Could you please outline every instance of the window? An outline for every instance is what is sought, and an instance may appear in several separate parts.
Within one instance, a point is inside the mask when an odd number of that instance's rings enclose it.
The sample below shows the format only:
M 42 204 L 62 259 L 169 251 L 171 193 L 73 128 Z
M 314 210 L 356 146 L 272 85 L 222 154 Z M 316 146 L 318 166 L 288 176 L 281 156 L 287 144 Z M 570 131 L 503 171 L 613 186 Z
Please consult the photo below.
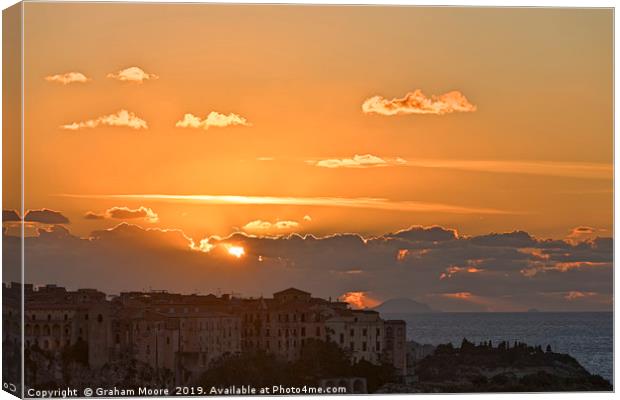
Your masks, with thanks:
M 376 330 L 376 336 L 379 337 L 381 332 L 381 331 L 378 327 Z
M 85 314 L 84 317 L 85 320 L 89 320 L 89 315 L 87 314 Z
M 354 329 L 350 329 L 350 335 L 351 337 L 355 336 L 354 331 Z
M 363 336 L 367 336 L 367 332 L 368 333 L 366 328 L 364 328 L 362 332 L 362 333 Z
M 317 337 L 321 335 L 321 330 L 320 326 L 317 326 L 316 329 L 316 335 Z
M 301 329 L 301 336 L 304 337 L 306 336 L 306 329 L 307 328 L 303 327 Z
M 342 333 L 340 333 L 340 344 L 343 344 L 344 342 L 344 334 Z
M 381 344 L 380 342 L 376 342 L 376 351 L 379 352 L 381 351 Z
M 354 342 L 351 342 L 350 345 L 350 350 L 353 351 L 355 350 L 355 347 Z
M 367 351 L 367 344 L 368 343 L 364 342 L 362 344 L 362 351 Z
M 104 322 L 103 321 L 103 317 L 102 314 L 98 314 L 97 318 L 97 322 L 100 323 Z
M 51 317 L 52 318 L 50 314 L 47 315 L 47 320 L 50 321 L 51 321 Z
M 64 320 L 67 321 L 68 319 L 68 314 L 64 314 Z

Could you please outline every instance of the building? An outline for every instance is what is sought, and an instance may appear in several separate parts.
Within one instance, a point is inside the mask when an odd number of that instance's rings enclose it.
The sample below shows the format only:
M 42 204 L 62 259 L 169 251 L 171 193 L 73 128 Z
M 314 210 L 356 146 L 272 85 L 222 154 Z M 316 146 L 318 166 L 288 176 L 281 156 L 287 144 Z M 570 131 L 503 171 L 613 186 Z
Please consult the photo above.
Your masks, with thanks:
M 376 364 L 380 364 L 382 360 L 382 354 L 384 350 L 384 336 L 385 338 L 384 326 L 385 322 L 380 317 L 378 312 L 366 310 L 346 310 L 345 312 L 341 312 L 327 320 L 326 325 L 331 340 L 337 344 L 351 355 L 352 361 L 357 362 L 364 360 Z
M 112 317 L 109 303 L 104 293 L 91 289 L 80 289 L 74 292 L 70 292 L 54 285 L 49 285 L 34 289 L 32 286 L 25 286 L 24 344 L 26 348 L 37 347 L 43 350 L 54 352 L 61 352 L 65 349 L 83 341 L 88 347 L 88 362 L 91 367 L 98 367 L 104 365 L 109 359 L 109 347 L 111 343 L 111 321 Z
M 406 329 L 406 322 L 402 320 L 389 320 L 385 322 L 385 357 L 386 361 L 395 367 L 398 375 L 402 376 L 407 374 L 407 352 Z
M 283 359 L 290 361 L 297 359 L 300 355 L 302 347 L 307 339 L 326 340 L 325 318 L 322 314 L 325 310 L 326 300 L 312 298 L 310 293 L 292 288 L 274 294 L 272 299 L 246 300 L 237 306 L 243 322 L 243 350 L 247 352 L 262 350 L 276 355 Z
M 274 293 L 272 298 L 237 298 L 226 295 L 182 295 L 164 291 L 128 292 L 109 298 L 103 293 L 93 289 L 79 289 L 73 292 L 51 284 L 36 288 L 31 285 L 24 285 L 25 299 L 25 345 L 51 352 L 61 352 L 68 347 L 83 343 L 88 346 L 88 362 L 93 369 L 113 360 L 130 359 L 138 360 L 154 368 L 175 371 L 179 384 L 189 382 L 211 366 L 214 360 L 227 356 L 247 352 L 264 351 L 287 361 L 297 361 L 308 339 L 335 343 L 347 353 L 353 362 L 367 361 L 374 364 L 388 362 L 395 366 L 400 375 L 406 373 L 406 325 L 404 321 L 383 320 L 377 311 L 351 309 L 347 303 L 314 297 L 310 293 L 293 288 Z M 19 329 L 18 309 L 13 310 L 9 301 L 2 310 L 5 322 L 15 320 Z M 10 322 L 3 338 L 18 340 L 19 331 Z M 21 284 L 3 289 L 21 293 Z

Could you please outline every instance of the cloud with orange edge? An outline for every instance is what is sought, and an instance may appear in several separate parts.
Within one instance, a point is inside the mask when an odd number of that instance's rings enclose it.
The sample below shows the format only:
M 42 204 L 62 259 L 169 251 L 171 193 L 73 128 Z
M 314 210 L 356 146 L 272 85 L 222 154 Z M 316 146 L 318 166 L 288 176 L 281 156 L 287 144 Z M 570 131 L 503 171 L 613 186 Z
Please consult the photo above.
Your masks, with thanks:
M 471 299 L 473 295 L 471 294 L 473 293 L 465 291 L 463 292 L 447 293 L 443 293 L 442 296 L 445 297 L 449 298 L 466 300 Z
M 136 219 L 143 219 L 151 223 L 155 223 L 159 221 L 159 217 L 151 208 L 140 206 L 139 208 L 133 209 L 126 207 L 113 207 L 100 214 L 90 211 L 85 214 L 84 219 L 119 219 L 123 220 Z
M 477 107 L 471 103 L 460 91 L 453 91 L 438 95 L 426 96 L 420 89 L 408 93 L 402 98 L 387 99 L 381 96 L 374 96 L 366 99 L 362 105 L 363 112 L 367 114 L 377 114 L 387 116 L 415 114 L 427 114 L 442 115 L 457 112 L 472 112 L 476 111 Z
M 595 292 L 588 292 L 574 291 L 570 291 L 565 294 L 564 298 L 567 300 L 571 301 L 576 300 L 582 298 L 595 296 L 598 294 Z
M 444 279 L 448 279 L 452 277 L 457 274 L 464 273 L 475 274 L 480 273 L 484 271 L 484 269 L 478 268 L 474 266 L 461 267 L 454 265 L 445 269 L 445 272 L 441 273 L 439 278 L 443 280 Z
M 566 240 L 572 243 L 577 243 L 581 241 L 594 239 L 598 234 L 599 232 L 603 231 L 603 230 L 588 226 L 578 226 L 571 229 L 569 233 L 566 237 Z
M 372 308 L 378 305 L 379 301 L 369 296 L 368 292 L 362 291 L 351 291 L 343 294 L 340 298 L 340 300 L 347 303 L 353 307 L 357 309 Z

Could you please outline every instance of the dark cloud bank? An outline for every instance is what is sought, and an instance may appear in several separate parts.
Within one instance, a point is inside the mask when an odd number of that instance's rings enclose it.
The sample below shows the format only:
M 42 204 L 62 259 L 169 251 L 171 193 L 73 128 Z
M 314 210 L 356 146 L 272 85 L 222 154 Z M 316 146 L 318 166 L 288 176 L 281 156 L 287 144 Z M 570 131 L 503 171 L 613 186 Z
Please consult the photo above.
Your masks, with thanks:
M 156 289 L 185 292 L 233 291 L 246 296 L 268 295 L 286 287 L 295 286 L 325 297 L 335 297 L 351 291 L 366 292 L 367 297 L 382 300 L 398 297 L 409 297 L 448 311 L 509 310 L 611 310 L 613 287 L 613 238 L 598 238 L 577 243 L 563 240 L 545 240 L 533 237 L 526 232 L 496 233 L 472 237 L 460 237 L 455 230 L 438 227 L 415 227 L 374 238 L 366 238 L 353 234 L 341 234 L 319 238 L 312 236 L 253 237 L 238 233 L 226 238 L 212 238 L 201 247 L 209 252 L 195 250 L 201 246 L 178 230 L 147 229 L 124 223 L 112 229 L 96 231 L 86 238 L 76 237 L 65 226 L 55 225 L 39 229 L 39 236 L 25 239 L 26 280 L 35 283 L 55 283 L 73 288 L 92 287 L 112 293 L 129 290 Z M 14 262 L 20 239 L 4 234 L 3 251 L 9 266 Z M 244 246 L 246 256 L 237 258 L 228 254 L 226 246 Z M 5 280 L 18 279 L 5 271 Z

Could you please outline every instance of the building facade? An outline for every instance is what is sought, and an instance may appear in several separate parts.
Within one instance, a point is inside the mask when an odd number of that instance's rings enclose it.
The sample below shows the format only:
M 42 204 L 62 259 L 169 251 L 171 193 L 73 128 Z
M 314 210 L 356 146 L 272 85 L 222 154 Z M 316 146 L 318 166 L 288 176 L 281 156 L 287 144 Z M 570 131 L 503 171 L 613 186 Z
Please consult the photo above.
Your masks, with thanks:
M 109 299 L 104 293 L 91 289 L 72 291 L 52 285 L 35 288 L 27 284 L 24 289 L 26 295 L 24 332 L 26 347 L 37 347 L 45 351 L 58 352 L 80 343 L 88 347 L 88 365 L 96 368 L 110 361 L 126 358 L 138 360 L 157 369 L 164 368 L 175 372 L 181 383 L 198 376 L 216 360 L 225 356 L 258 351 L 266 352 L 286 361 L 297 361 L 308 340 L 328 341 L 336 344 L 348 354 L 352 362 L 366 361 L 374 364 L 391 363 L 401 375 L 406 372 L 406 322 L 383 320 L 376 311 L 351 309 L 347 303 L 317 298 L 299 289 L 291 288 L 273 294 L 271 298 L 237 298 L 226 295 L 184 295 L 164 292 L 127 292 Z M 8 303 L 3 309 L 5 322 L 15 312 Z

